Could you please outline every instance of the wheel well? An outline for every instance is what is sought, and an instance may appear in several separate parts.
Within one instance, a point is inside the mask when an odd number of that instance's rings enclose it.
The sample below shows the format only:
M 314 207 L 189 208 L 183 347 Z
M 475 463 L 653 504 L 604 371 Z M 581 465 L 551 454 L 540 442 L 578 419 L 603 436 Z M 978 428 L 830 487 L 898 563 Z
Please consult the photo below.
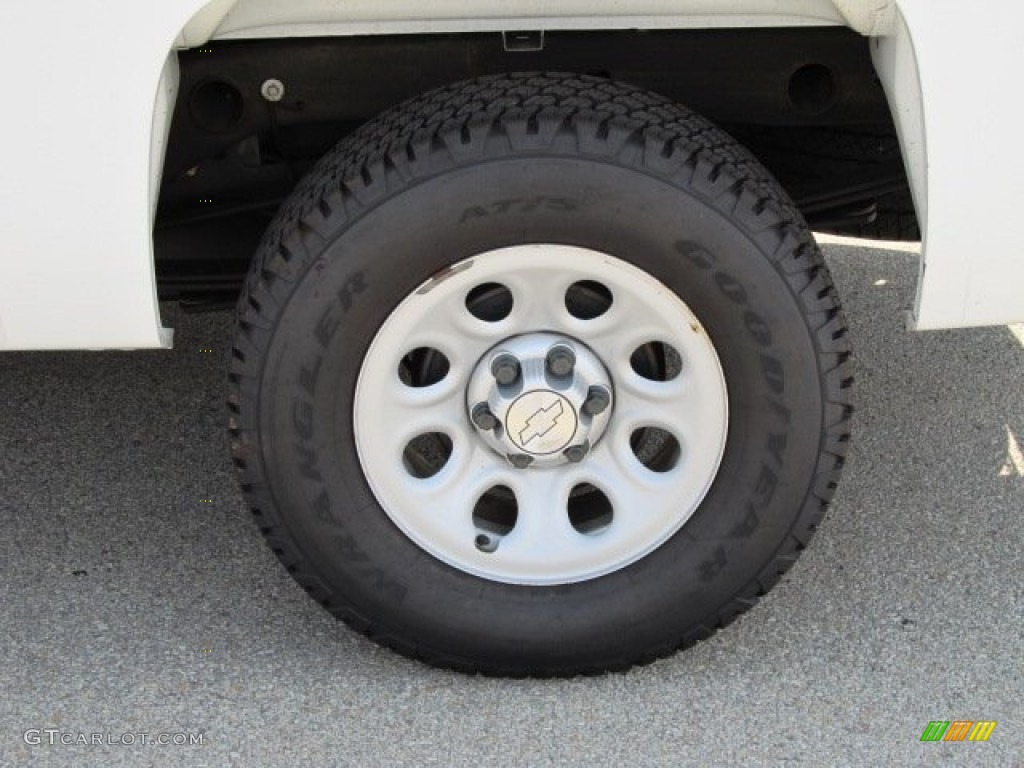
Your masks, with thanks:
M 653 90 L 690 107 L 730 131 L 773 171 L 815 227 L 840 231 L 862 228 L 879 217 L 879 202 L 905 196 L 907 186 L 890 112 L 871 62 L 868 39 L 842 27 L 757 29 L 553 32 L 517 41 L 499 33 L 445 34 L 217 41 L 179 52 L 180 84 L 167 146 L 154 239 L 160 297 L 217 304 L 233 302 L 263 228 L 297 181 L 328 148 L 369 118 L 428 89 L 477 76 L 518 71 L 565 71 L 602 76 Z

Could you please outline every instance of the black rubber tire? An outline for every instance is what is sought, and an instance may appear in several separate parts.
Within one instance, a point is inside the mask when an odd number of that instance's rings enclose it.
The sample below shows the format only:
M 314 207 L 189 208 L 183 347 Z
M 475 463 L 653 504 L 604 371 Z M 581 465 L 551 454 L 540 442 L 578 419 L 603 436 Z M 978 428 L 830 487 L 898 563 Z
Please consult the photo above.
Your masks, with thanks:
M 851 382 L 846 324 L 822 257 L 798 212 L 766 171 L 728 136 L 692 112 L 648 92 L 597 78 L 558 74 L 523 74 L 486 78 L 445 87 L 398 106 L 344 140 L 318 164 L 283 207 L 263 240 L 241 297 L 230 375 L 230 434 L 243 492 L 269 545 L 300 584 L 331 613 L 382 645 L 437 666 L 509 676 L 593 673 L 650 661 L 705 638 L 754 604 L 792 564 L 819 523 L 838 480 L 848 439 Z M 354 386 L 365 350 L 389 312 L 427 277 L 464 258 L 499 246 L 555 241 L 611 253 L 648 271 L 677 293 L 701 319 L 718 350 L 729 390 L 730 424 L 722 467 L 701 506 L 681 530 L 655 551 L 624 569 L 588 581 L 552 587 L 516 586 L 478 578 L 444 564 L 407 539 L 380 508 L 362 474 L 351 430 Z

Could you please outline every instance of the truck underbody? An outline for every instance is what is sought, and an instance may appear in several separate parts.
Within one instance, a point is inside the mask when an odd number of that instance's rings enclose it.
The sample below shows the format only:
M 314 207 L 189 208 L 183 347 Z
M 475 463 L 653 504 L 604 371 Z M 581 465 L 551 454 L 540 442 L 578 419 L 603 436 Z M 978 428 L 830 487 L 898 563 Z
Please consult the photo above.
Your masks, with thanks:
M 882 239 L 919 239 L 919 233 L 895 129 L 883 90 L 872 66 L 868 40 L 845 28 L 805 28 L 478 34 L 275 39 L 215 42 L 179 53 L 180 85 L 168 142 L 154 237 L 159 296 L 199 309 L 233 305 L 264 229 L 299 179 L 331 147 L 370 118 L 428 89 L 477 76 L 521 71 L 559 71 L 594 75 L 655 91 L 704 115 L 740 141 L 773 173 L 815 230 Z

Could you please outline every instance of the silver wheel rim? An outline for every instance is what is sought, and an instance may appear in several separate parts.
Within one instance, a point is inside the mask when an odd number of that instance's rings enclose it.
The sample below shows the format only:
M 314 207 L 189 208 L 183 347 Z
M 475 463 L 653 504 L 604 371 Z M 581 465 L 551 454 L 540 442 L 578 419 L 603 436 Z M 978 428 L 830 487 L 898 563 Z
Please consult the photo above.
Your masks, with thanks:
M 397 306 L 376 334 L 360 370 L 354 402 L 355 439 L 359 461 L 377 501 L 395 524 L 420 547 L 451 566 L 486 579 L 523 585 L 550 585 L 582 581 L 616 571 L 644 557 L 676 533 L 696 511 L 719 469 L 728 427 L 727 389 L 717 354 L 699 320 L 673 291 L 639 268 L 604 253 L 565 245 L 539 244 L 496 249 L 465 260 L 422 284 Z M 548 444 L 528 464 L 508 455 L 536 432 L 553 428 L 548 414 L 569 411 L 581 424 Z M 476 317 L 466 300 L 480 286 L 500 286 L 511 299 L 511 308 L 501 319 Z M 522 419 L 523 411 L 508 411 L 523 393 L 535 390 L 529 408 L 548 409 L 515 441 L 503 440 L 503 419 Z M 502 395 L 491 381 L 493 359 L 510 347 L 521 363 L 517 386 Z M 604 287 L 611 302 L 600 314 L 573 312 L 568 298 L 579 284 Z M 539 371 L 546 350 L 562 342 L 577 352 L 575 368 L 562 380 Z M 400 373 L 402 360 L 415 350 L 433 350 L 426 359 L 448 361 L 423 380 L 412 382 Z M 594 387 L 608 389 L 607 406 L 599 413 L 589 414 L 584 401 Z M 635 358 L 652 359 L 653 349 L 670 362 L 644 370 Z M 498 427 L 472 409 L 484 401 L 494 412 Z

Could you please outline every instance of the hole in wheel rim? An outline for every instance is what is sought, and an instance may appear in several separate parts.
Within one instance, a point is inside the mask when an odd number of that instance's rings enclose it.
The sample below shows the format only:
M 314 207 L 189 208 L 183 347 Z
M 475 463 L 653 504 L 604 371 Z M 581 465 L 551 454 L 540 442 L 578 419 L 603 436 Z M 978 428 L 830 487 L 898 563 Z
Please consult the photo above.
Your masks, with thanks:
M 426 479 L 434 476 L 444 468 L 452 454 L 453 444 L 449 436 L 440 432 L 432 432 L 419 435 L 410 440 L 403 451 L 403 461 L 407 472 L 412 476 L 419 479 Z
M 587 535 L 599 534 L 605 530 L 611 525 L 613 517 L 613 508 L 610 500 L 601 490 L 590 484 L 582 483 L 573 487 L 568 501 L 567 508 L 570 524 L 579 533 Z
M 653 472 L 662 473 L 670 471 L 677 466 L 681 455 L 681 447 L 674 435 L 663 429 L 656 427 L 642 427 L 633 431 L 630 437 L 630 446 L 637 460 L 645 467 Z
M 406 354 L 401 360 L 398 367 L 398 374 L 401 381 L 407 386 L 418 388 L 432 386 L 445 378 L 450 370 L 450 364 L 446 356 L 439 350 L 429 347 L 419 347 Z
M 504 285 L 494 282 L 488 282 L 475 286 L 467 295 L 465 301 L 466 309 L 477 319 L 487 322 L 498 322 L 508 317 L 513 308 L 514 300 L 511 291 Z
M 605 313 L 610 307 L 613 301 L 612 292 L 603 284 L 597 281 L 586 280 L 573 283 L 567 290 L 565 296 L 565 306 L 570 315 L 578 319 L 585 320 L 595 319 Z
M 518 504 L 513 491 L 505 485 L 497 485 L 487 490 L 477 501 L 473 509 L 472 518 L 478 533 L 475 546 L 483 551 L 494 551 L 489 548 L 494 542 L 512 531 L 518 519 Z
M 663 382 L 669 381 L 678 376 L 682 368 L 682 358 L 678 351 L 670 344 L 660 341 L 652 341 L 638 346 L 630 356 L 630 364 L 633 370 L 638 376 L 652 381 Z

